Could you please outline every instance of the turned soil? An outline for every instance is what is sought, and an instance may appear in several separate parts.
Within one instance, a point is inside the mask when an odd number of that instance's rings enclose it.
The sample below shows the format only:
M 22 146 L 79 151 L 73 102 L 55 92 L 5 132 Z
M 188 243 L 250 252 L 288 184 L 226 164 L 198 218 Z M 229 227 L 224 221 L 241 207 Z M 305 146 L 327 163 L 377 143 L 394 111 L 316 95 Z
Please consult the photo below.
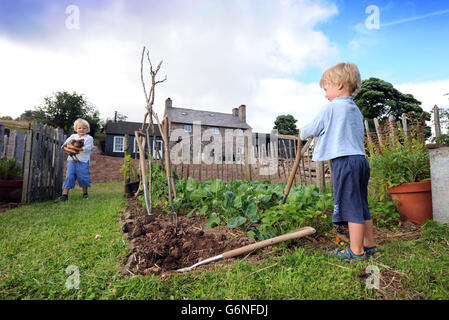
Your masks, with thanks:
M 131 255 L 122 262 L 126 265 L 122 268 L 122 274 L 164 274 L 173 272 L 178 269 L 190 266 L 200 261 L 220 254 L 226 251 L 254 243 L 255 239 L 248 239 L 243 232 L 223 226 L 212 228 L 204 228 L 205 218 L 198 214 L 194 214 L 188 218 L 184 215 L 178 215 L 176 224 L 168 214 L 157 209 L 153 211 L 151 217 L 145 212 L 135 198 L 130 198 L 124 216 L 123 231 L 130 241 Z M 259 259 L 253 256 L 252 260 Z
M 183 215 L 178 215 L 176 226 L 167 213 L 158 209 L 154 209 L 150 217 L 135 198 L 128 198 L 128 205 L 122 216 L 123 224 L 122 229 L 125 235 L 130 241 L 131 254 L 122 261 L 123 266 L 120 272 L 124 275 L 148 275 L 153 274 L 161 276 L 176 272 L 178 269 L 191 266 L 200 261 L 220 254 L 226 251 L 254 243 L 255 239 L 248 239 L 242 231 L 222 226 L 209 229 L 204 227 L 205 218 L 198 214 L 194 214 L 190 217 Z M 406 299 L 422 299 L 422 294 L 407 287 L 406 274 L 384 265 L 377 261 L 373 261 L 373 265 L 378 265 L 385 269 L 380 272 L 378 293 L 380 294 L 380 299 L 392 299 L 397 295 L 402 296 Z M 349 234 L 347 228 L 339 226 L 335 228 L 326 236 L 308 236 L 285 243 L 287 248 L 293 250 L 299 247 L 309 246 L 318 251 L 332 250 L 342 246 L 337 239 L 347 245 L 349 241 Z M 392 241 L 417 239 L 421 233 L 421 229 L 410 222 L 405 222 L 402 227 L 394 231 L 374 227 L 375 242 L 379 245 Z M 265 260 L 267 256 L 276 254 L 270 246 L 247 255 L 199 266 L 190 272 L 199 272 L 212 268 L 216 265 L 231 263 L 237 259 L 246 259 L 250 263 L 259 263 Z M 373 274 L 363 270 L 359 277 L 359 281 L 364 282 Z M 345 268 L 344 264 L 341 268 Z

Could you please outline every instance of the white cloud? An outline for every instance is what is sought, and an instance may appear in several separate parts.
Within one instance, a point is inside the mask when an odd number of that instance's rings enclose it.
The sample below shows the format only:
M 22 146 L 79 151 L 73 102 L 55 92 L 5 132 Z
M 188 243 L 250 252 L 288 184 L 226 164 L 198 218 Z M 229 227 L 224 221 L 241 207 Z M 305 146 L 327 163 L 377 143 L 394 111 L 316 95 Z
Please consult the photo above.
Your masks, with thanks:
M 412 94 L 415 98 L 422 102 L 421 107 L 426 111 L 431 111 L 435 104 L 440 107 L 449 107 L 449 103 L 448 96 L 444 96 L 444 94 L 449 93 L 449 79 L 446 80 L 430 81 L 418 83 L 406 83 L 394 85 L 397 89 L 403 93 L 408 93 Z
M 259 91 L 255 96 L 253 104 L 259 106 L 248 115 L 249 123 L 253 125 L 254 131 L 263 132 L 269 132 L 272 128 L 277 115 L 282 114 L 291 114 L 298 120 L 297 127 L 302 127 L 310 122 L 319 111 L 324 104 L 328 102 L 324 97 L 324 93 L 317 83 L 309 84 L 305 84 L 292 79 L 271 78 L 260 80 Z
M 311 109 L 326 102 L 317 84 L 304 84 L 293 79 L 309 67 L 325 68 L 339 52 L 320 31 L 313 30 L 316 23 L 327 19 L 338 12 L 336 6 L 308 1 L 250 1 L 241 0 L 185 2 L 173 1 L 128 2 L 122 1 L 108 2 L 109 7 L 88 8 L 80 4 L 80 30 L 67 30 L 64 23 L 65 7 L 61 12 L 61 18 L 50 23 L 44 34 L 28 40 L 10 35 L 0 37 L 2 51 L 0 83 L 2 90 L 0 115 L 19 116 L 23 111 L 43 103 L 45 97 L 59 90 L 75 91 L 84 94 L 99 110 L 102 118 L 112 117 L 115 110 L 127 115 L 129 121 L 142 121 L 145 103 L 140 82 L 140 57 L 143 45 L 148 45 L 154 66 L 163 59 L 161 78 L 167 75 L 168 80 L 156 88 L 156 111 L 162 114 L 165 98 L 172 97 L 174 106 L 228 112 L 241 104 L 246 104 L 249 124 L 260 131 L 269 131 L 277 115 L 291 113 L 304 125 L 312 116 Z M 53 18 L 59 9 L 50 11 Z
M 387 26 L 400 24 L 414 21 L 424 19 L 435 16 L 444 15 L 449 13 L 449 9 L 444 9 L 446 10 L 441 10 L 422 15 L 414 16 L 407 18 L 401 19 L 383 24 L 382 25 L 381 27 L 385 27 Z
M 435 105 L 439 106 L 437 107 L 449 108 L 449 96 L 444 94 L 449 93 L 449 79 L 446 80 L 432 81 L 423 82 L 419 83 L 407 83 L 396 85 L 394 85 L 397 89 L 403 93 L 407 93 L 411 94 L 418 100 L 422 102 L 421 108 L 426 111 L 430 112 Z M 427 123 L 430 125 L 434 135 L 434 131 L 433 116 L 432 120 Z M 442 129 L 442 133 L 446 132 L 443 126 Z

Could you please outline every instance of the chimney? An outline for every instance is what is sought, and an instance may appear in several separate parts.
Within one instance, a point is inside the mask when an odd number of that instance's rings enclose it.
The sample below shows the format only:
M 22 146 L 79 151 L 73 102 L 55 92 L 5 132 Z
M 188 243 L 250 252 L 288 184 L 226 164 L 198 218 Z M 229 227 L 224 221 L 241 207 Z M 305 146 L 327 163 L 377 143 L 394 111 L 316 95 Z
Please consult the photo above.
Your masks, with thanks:
M 240 105 L 242 106 L 239 106 L 238 110 L 239 120 L 243 122 L 246 122 L 246 106 L 244 105 Z
M 165 107 L 167 108 L 171 108 L 172 106 L 172 100 L 169 98 L 167 98 L 165 102 Z
M 233 108 L 232 111 L 233 116 L 237 116 L 236 117 L 239 115 L 239 111 L 238 108 Z
M 114 121 L 116 124 L 117 120 L 117 111 L 115 111 Z

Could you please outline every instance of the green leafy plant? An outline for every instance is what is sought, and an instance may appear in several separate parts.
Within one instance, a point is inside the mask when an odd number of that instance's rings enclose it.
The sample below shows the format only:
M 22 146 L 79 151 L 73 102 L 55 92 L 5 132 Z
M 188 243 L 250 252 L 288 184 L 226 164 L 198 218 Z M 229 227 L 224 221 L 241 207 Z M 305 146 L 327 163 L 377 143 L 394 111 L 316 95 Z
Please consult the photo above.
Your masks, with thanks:
M 394 229 L 401 226 L 402 223 L 400 219 L 400 215 L 397 210 L 397 203 L 394 201 L 390 201 L 388 200 L 380 201 L 376 194 L 368 198 L 369 207 L 373 222 L 376 226 L 389 229 Z
M 22 179 L 22 170 L 19 162 L 14 158 L 13 158 L 9 160 L 4 159 L 0 159 L 0 180 L 18 180 Z
M 449 144 L 449 134 L 441 134 L 438 138 L 434 138 L 434 141 L 439 144 Z
M 317 186 L 314 185 L 310 186 L 300 186 L 296 188 L 292 188 L 291 192 L 285 204 L 281 204 L 271 207 L 262 213 L 262 224 L 254 231 L 259 239 L 268 238 L 306 226 L 311 226 L 315 228 L 319 234 L 329 231 L 332 227 L 332 213 L 333 201 L 331 193 L 320 193 Z
M 229 182 L 208 179 L 201 183 L 191 178 L 185 180 L 178 180 L 176 184 L 178 199 L 174 200 L 176 210 L 180 213 L 186 212 L 188 216 L 196 212 L 208 218 L 205 227 L 210 228 L 220 225 L 226 225 L 230 228 L 240 228 L 250 237 L 256 237 L 261 240 L 273 237 L 281 233 L 288 232 L 306 225 L 317 226 L 319 230 L 329 230 L 329 226 L 332 227 L 331 216 L 329 212 L 333 204 L 332 195 L 319 193 L 316 186 L 303 187 L 303 186 L 293 187 L 287 200 L 286 204 L 282 204 L 283 192 L 286 184 L 271 185 L 270 181 L 257 181 L 251 182 L 238 180 Z
M 133 163 L 133 158 L 132 160 L 131 155 L 126 155 L 124 159 L 124 163 L 125 164 L 121 165 L 120 171 L 124 176 L 124 178 L 132 181 L 136 181 L 138 179 L 138 175 Z
M 381 128 L 382 145 L 378 140 L 368 145 L 367 156 L 370 164 L 371 172 L 371 179 L 379 190 L 379 196 L 381 200 L 385 198 L 387 189 L 403 183 L 417 182 L 430 180 L 430 171 L 429 154 L 425 144 L 425 140 L 424 119 L 411 119 L 410 129 L 406 135 L 401 127 L 396 127 L 389 123 Z

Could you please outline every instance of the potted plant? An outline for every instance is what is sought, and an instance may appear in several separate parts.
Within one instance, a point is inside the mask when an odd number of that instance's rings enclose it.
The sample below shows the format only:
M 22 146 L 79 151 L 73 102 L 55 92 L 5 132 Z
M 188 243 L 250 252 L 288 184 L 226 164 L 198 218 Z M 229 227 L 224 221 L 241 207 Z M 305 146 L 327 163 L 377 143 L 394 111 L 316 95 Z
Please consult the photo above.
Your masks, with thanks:
M 0 159 L 0 197 L 1 201 L 14 202 L 21 202 L 23 180 L 22 179 L 22 170 L 20 165 L 15 158 L 8 160 L 4 159 Z
M 382 143 L 373 143 L 369 145 L 367 157 L 369 161 L 371 170 L 371 179 L 379 188 L 380 194 L 382 199 L 387 192 L 393 200 L 397 202 L 397 208 L 401 216 L 404 220 L 408 220 L 418 225 L 422 224 L 424 220 L 432 220 L 432 202 L 431 191 L 429 154 L 425 144 L 424 119 L 413 119 L 412 117 L 409 130 L 406 134 L 400 126 L 396 127 L 394 123 L 388 121 L 386 125 L 382 128 Z

